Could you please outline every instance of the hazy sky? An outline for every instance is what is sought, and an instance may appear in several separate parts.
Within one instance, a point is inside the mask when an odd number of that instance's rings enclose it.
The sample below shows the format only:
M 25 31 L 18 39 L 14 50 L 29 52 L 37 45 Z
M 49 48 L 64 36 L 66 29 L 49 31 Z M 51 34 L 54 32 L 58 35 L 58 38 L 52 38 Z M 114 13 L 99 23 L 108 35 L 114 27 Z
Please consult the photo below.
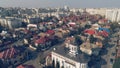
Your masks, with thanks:
M 93 8 L 100 7 L 105 7 L 109 8 L 113 7 L 111 8 L 116 7 L 120 7 L 120 0 L 0 0 L 0 7 L 25 7 L 32 8 L 47 7 L 64 7 L 62 6 L 66 5 L 72 8 L 88 8 L 95 7 Z

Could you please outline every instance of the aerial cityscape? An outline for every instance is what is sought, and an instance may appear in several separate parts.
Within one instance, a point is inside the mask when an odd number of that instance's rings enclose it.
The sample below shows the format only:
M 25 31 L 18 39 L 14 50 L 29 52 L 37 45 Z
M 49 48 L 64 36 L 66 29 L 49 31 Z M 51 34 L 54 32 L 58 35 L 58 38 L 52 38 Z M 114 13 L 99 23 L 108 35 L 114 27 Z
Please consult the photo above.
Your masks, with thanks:
M 0 68 L 120 68 L 120 10 L 118 6 L 118 8 L 114 8 L 118 4 L 117 2 L 115 6 L 107 6 L 101 7 L 99 4 L 95 7 L 91 5 L 90 7 L 91 2 L 88 3 L 88 7 L 87 7 L 82 4 L 83 5 L 74 5 L 76 1 L 75 2 L 71 1 L 67 2 L 69 3 L 59 1 L 57 2 L 56 1 L 52 3 L 46 0 L 45 5 L 47 6 L 37 6 L 37 3 L 32 4 L 38 7 L 27 7 L 31 4 L 27 5 L 24 3 L 26 5 L 19 6 L 20 4 L 17 5 L 17 1 L 12 0 L 11 2 L 5 3 L 5 1 L 1 0 L 0 3 L 0 56 Z M 117 0 L 114 1 L 112 0 L 109 2 L 114 4 Z M 97 0 L 101 3 L 103 1 Z M 18 2 L 22 3 L 22 0 Z M 45 0 L 41 0 L 42 3 Z M 58 2 L 60 2 L 61 3 L 57 5 Z M 30 0 L 30 4 L 31 3 L 33 2 Z M 70 4 L 73 2 L 73 5 Z M 16 3 L 12 5 L 12 3 Z M 53 5 L 51 4 L 56 3 Z

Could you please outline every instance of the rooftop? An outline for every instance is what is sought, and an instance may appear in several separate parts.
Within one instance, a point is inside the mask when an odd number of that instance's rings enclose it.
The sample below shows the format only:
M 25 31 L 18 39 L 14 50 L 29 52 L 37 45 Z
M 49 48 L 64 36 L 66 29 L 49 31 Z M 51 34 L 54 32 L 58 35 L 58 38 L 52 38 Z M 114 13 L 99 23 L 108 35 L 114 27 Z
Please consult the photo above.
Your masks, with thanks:
M 73 55 L 69 54 L 69 50 L 67 49 L 63 46 L 59 46 L 56 48 L 57 49 L 52 51 L 60 55 L 75 61 L 78 62 L 83 63 L 87 63 L 89 61 L 89 57 L 85 54 L 83 53 L 79 54 L 79 53 L 75 56 L 71 56 Z

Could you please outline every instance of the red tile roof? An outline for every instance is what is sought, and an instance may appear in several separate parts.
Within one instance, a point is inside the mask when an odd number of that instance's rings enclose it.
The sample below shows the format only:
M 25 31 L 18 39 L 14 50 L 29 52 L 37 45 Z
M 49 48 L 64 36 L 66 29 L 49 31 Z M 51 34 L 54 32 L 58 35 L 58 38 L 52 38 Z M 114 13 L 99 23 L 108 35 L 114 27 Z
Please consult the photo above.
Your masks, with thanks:
M 88 29 L 87 28 L 84 32 L 91 35 L 95 34 L 95 30 Z
M 101 23 L 106 23 L 107 21 L 107 19 L 100 19 L 99 21 L 103 22 Z
M 32 65 L 20 65 L 16 68 L 36 68 Z
M 12 47 L 12 48 L 6 50 L 2 52 L 0 52 L 0 58 L 3 59 L 11 58 L 16 54 L 16 50 Z
M 48 30 L 46 33 L 50 35 L 54 35 L 55 33 L 55 31 L 53 30 Z
M 102 36 L 107 37 L 109 36 L 107 32 L 105 31 L 102 31 L 98 32 L 98 35 Z
M 41 38 L 35 41 L 35 43 L 40 44 L 44 44 L 46 41 L 46 39 L 41 37 Z

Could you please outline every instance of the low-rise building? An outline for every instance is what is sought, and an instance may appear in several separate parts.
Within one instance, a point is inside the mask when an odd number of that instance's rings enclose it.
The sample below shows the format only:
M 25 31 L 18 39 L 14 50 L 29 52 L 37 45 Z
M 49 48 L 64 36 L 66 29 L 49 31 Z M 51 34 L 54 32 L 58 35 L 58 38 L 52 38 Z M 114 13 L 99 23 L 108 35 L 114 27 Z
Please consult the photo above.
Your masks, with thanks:
M 21 21 L 22 22 L 21 20 L 17 19 L 0 19 L 0 25 L 7 28 L 11 29 L 20 27 L 22 25 Z
M 13 68 L 22 63 L 28 60 L 29 59 L 28 56 L 28 50 L 24 49 L 24 47 L 12 47 L 10 48 L 5 50 L 1 52 L 0 53 L 0 59 L 2 59 L 2 62 L 5 63 L 6 66 L 7 64 L 8 68 Z

